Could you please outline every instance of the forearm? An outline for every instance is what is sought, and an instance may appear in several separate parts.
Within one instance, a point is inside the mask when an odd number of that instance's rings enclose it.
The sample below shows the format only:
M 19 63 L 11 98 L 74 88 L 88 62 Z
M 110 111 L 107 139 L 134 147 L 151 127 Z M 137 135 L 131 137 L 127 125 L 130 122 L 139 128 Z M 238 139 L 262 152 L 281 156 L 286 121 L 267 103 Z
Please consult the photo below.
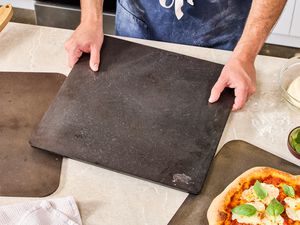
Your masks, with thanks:
M 278 19 L 284 7 L 287 0 L 253 0 L 250 12 L 242 35 L 235 49 L 233 55 L 238 56 L 239 59 L 249 62 L 254 62 L 255 59 L 274 25 Z
M 97 24 L 102 30 L 103 22 L 103 0 L 81 0 L 81 23 L 88 23 Z

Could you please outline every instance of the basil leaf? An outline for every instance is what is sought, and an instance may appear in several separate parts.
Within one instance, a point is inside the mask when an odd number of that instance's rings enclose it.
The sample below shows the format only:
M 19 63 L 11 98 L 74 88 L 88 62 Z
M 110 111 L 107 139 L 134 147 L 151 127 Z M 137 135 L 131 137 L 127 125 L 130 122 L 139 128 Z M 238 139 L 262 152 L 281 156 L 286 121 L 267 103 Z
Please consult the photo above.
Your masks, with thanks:
M 291 145 L 294 150 L 299 153 L 300 153 L 300 143 L 297 143 L 295 139 L 292 139 L 291 141 Z
M 269 215 L 272 216 L 278 216 L 284 212 L 284 207 L 278 200 L 274 198 L 270 203 L 267 208 L 266 210 Z
M 288 185 L 284 184 L 283 186 L 283 190 L 286 195 L 290 197 L 295 197 L 295 192 L 293 188 L 294 187 L 292 187 Z
M 300 153 L 300 144 L 295 144 L 295 146 L 294 147 L 297 152 Z
M 298 130 L 297 135 L 295 139 L 295 142 L 299 144 L 300 144 L 300 130 L 299 132 Z
M 253 188 L 254 188 L 254 190 L 259 199 L 261 199 L 261 200 L 266 198 L 268 194 L 266 190 L 264 189 L 259 181 L 256 181 L 256 182 Z
M 232 213 L 239 215 L 246 216 L 248 216 L 249 217 L 254 215 L 257 211 L 257 209 L 252 205 L 248 204 L 245 204 L 237 206 L 236 207 L 232 209 Z
M 295 150 L 295 147 L 297 144 L 295 140 L 296 139 L 292 139 L 291 141 L 291 145 Z

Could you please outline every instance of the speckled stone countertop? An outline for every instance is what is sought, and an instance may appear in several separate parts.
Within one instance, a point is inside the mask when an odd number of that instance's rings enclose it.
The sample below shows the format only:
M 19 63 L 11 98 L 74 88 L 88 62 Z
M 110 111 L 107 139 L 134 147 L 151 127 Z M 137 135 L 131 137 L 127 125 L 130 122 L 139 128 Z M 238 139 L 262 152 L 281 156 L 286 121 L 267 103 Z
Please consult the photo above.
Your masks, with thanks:
M 69 159 L 64 159 L 63 161 L 60 185 L 57 191 L 47 198 L 67 196 L 74 196 L 79 206 L 84 225 L 147 225 L 166 225 L 186 198 L 187 194 L 170 188 L 107 170 L 87 164 Z M 281 97 L 279 86 L 279 71 L 286 60 L 279 58 L 260 56 L 256 59 L 257 77 L 257 93 L 251 97 L 244 109 L 238 112 L 231 113 L 219 145 L 219 149 L 228 141 L 236 139 L 243 140 L 255 145 L 300 166 L 300 161 L 293 157 L 289 152 L 286 145 L 287 135 L 292 128 L 300 125 L 300 112 L 291 108 Z M 0 71 L 45 72 L 56 72 L 68 75 L 70 71 L 67 65 L 67 57 L 63 44 L 73 31 L 67 30 L 20 24 L 10 23 L 0 34 Z M 135 42 L 223 64 L 228 60 L 231 52 L 204 48 L 133 39 L 127 39 Z M 0 197 L 0 205 L 27 201 L 33 198 L 20 198 Z

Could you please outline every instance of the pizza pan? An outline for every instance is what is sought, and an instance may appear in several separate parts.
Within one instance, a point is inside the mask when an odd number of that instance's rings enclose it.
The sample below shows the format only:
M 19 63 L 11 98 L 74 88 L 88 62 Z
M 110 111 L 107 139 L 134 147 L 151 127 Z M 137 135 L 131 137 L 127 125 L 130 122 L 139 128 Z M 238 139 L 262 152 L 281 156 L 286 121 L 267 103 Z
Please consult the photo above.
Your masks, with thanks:
M 265 166 L 270 167 L 284 171 L 294 175 L 299 174 L 300 168 L 293 164 L 244 141 L 235 140 L 227 143 L 224 145 L 213 161 L 209 171 L 208 176 L 201 192 L 199 195 L 189 195 L 183 204 L 176 213 L 169 223 L 169 225 L 208 225 L 206 214 L 212 200 L 218 195 L 235 179 L 244 172 L 251 168 L 258 166 Z
M 57 188 L 59 184 L 61 166 L 62 160 L 61 156 L 38 150 L 29 146 L 29 139 L 34 128 L 35 128 L 65 79 L 65 76 L 61 74 L 30 73 L 0 72 L 0 168 L 0 196 L 31 197 L 41 197 L 46 196 L 54 192 Z

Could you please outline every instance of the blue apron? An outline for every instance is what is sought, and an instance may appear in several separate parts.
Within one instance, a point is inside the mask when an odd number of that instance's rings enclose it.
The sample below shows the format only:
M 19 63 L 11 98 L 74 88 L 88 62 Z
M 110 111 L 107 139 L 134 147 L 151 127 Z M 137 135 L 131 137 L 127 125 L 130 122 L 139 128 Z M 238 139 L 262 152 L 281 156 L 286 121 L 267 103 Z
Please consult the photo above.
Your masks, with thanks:
M 191 45 L 214 48 L 229 50 L 233 50 L 241 35 L 251 6 L 252 0 L 117 0 L 116 25 L 116 35 L 162 41 Z M 178 7 L 178 2 L 181 2 L 180 12 L 175 13 L 176 9 L 176 2 Z

